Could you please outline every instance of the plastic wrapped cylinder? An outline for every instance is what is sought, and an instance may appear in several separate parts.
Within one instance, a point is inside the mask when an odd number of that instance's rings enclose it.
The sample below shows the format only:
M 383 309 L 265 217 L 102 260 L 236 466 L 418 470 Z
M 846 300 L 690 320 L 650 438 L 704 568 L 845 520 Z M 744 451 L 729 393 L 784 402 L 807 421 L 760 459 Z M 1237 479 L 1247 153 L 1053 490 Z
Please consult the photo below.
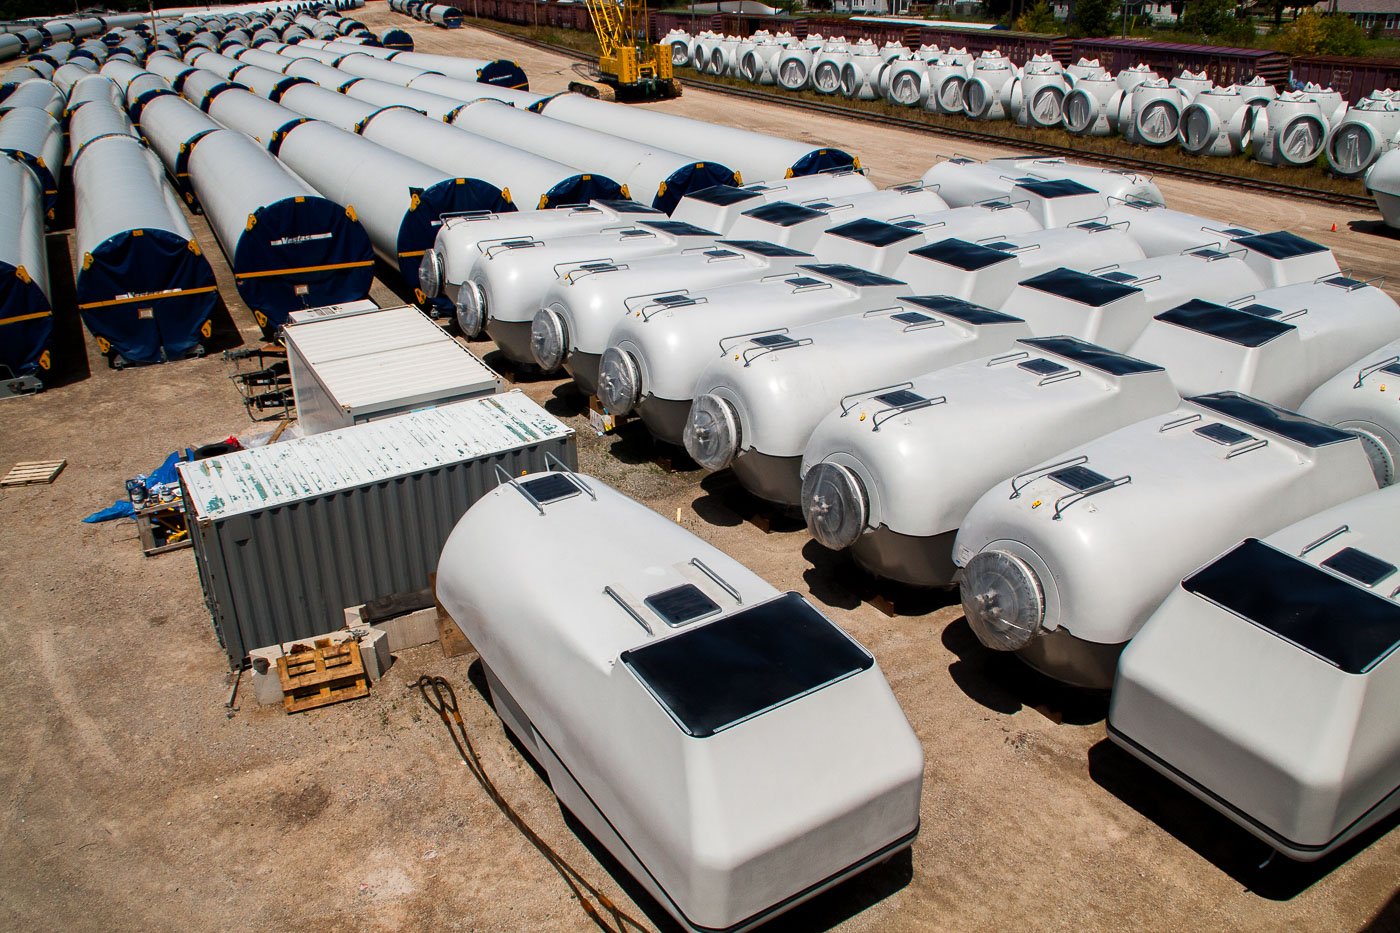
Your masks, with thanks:
M 903 106 L 923 108 L 929 101 L 931 90 L 931 83 L 928 61 L 916 58 L 892 62 L 886 72 L 885 82 L 888 86 L 885 98 L 892 104 Z
M 1183 148 L 1192 154 L 1219 157 L 1238 155 L 1243 149 L 1245 135 L 1244 122 L 1249 113 L 1249 108 L 1237 87 L 1207 89 L 1200 93 L 1188 104 L 1183 112 L 1180 131 L 1180 141 Z
M 779 54 L 776 66 L 775 82 L 784 89 L 790 91 L 801 91 L 810 86 L 814 61 L 814 54 L 812 50 L 803 46 L 790 46 Z
M 351 54 L 342 57 L 333 64 L 340 70 L 357 77 L 368 78 L 402 86 L 406 86 L 416 77 L 428 70 L 363 54 Z
M 1106 74 L 1099 75 L 1091 74 L 1078 79 L 1071 90 L 1065 96 L 1063 106 L 1063 125 L 1069 133 L 1079 136 L 1107 136 L 1117 131 L 1117 120 L 1123 93 L 1114 79 Z
M 243 48 L 250 48 L 252 44 L 252 36 L 243 29 L 234 29 L 224 35 L 221 39 L 218 47 L 220 52 L 226 52 Z
M 947 115 L 964 115 L 963 92 L 970 73 L 970 59 L 960 60 L 959 56 L 947 53 L 936 62 L 930 63 L 928 69 L 929 94 L 924 106 L 926 110 Z
M 72 115 L 69 122 L 69 145 L 74 159 L 78 158 L 85 146 L 97 139 L 111 135 L 125 135 L 140 139 L 139 135 L 126 112 L 121 106 L 104 99 L 94 99 L 83 104 Z
M 462 14 L 460 10 L 454 7 L 438 4 L 427 6 L 422 12 L 422 19 L 442 28 L 451 29 L 462 28 Z
M 438 73 L 457 80 L 477 82 L 514 90 L 529 91 L 528 77 L 516 62 L 506 59 L 482 60 L 415 52 L 398 52 L 391 55 L 392 63 L 417 69 L 431 73 Z
M 837 93 L 840 89 L 842 68 L 852 53 L 849 46 L 844 40 L 828 42 L 814 57 L 810 87 L 819 94 L 830 95 Z
M 1064 68 L 1064 72 L 1068 81 L 1073 85 L 1084 78 L 1092 76 L 1098 77 L 1102 76 L 1111 78 L 1106 68 L 1102 66 L 1098 59 L 1088 59 L 1081 57 L 1078 61 Z
M 90 74 L 76 81 L 68 97 L 66 115 L 70 119 L 79 108 L 91 101 L 95 101 L 124 109 L 125 101 L 121 89 L 113 79 L 101 74 Z
M 244 86 L 236 82 L 230 81 L 215 73 L 201 69 L 195 69 L 185 76 L 179 92 L 202 110 L 207 110 L 210 103 L 219 94 L 227 90 Z
M 96 72 L 96 67 L 93 62 L 84 61 L 80 62 L 69 62 L 57 68 L 53 73 L 51 80 L 66 96 L 71 93 L 76 82 L 81 78 Z
M 58 193 L 65 153 L 65 138 L 60 123 L 45 110 L 32 107 L 18 107 L 0 116 L 0 153 L 27 165 L 39 182 L 44 199 L 44 213 L 51 218 L 58 199 Z
M 859 100 L 875 100 L 880 96 L 877 87 L 878 72 L 885 63 L 874 46 L 868 43 L 864 45 L 858 43 L 842 66 L 840 92 L 845 98 Z
M 1381 99 L 1367 97 L 1349 109 L 1346 116 L 1329 134 L 1326 149 L 1327 158 L 1333 172 L 1343 177 L 1361 177 L 1381 155 L 1400 144 L 1400 106 Z
M 700 162 L 689 156 L 519 110 L 493 100 L 482 100 L 461 108 L 452 120 L 453 125 L 545 157 L 554 158 L 587 172 L 600 172 L 623 185 L 629 197 L 668 213 L 690 191 L 737 182 L 735 171 L 713 161 Z
M 1117 74 L 1115 79 L 1120 89 L 1129 94 L 1140 84 L 1148 80 L 1155 79 L 1159 77 L 1151 67 L 1142 62 L 1121 71 Z
M 295 59 L 260 48 L 244 48 L 232 52 L 230 56 L 242 63 L 251 64 L 273 71 L 285 74 L 290 63 L 296 60 L 315 62 L 315 59 Z
M 1185 101 L 1183 93 L 1160 79 L 1150 79 L 1137 85 L 1124 105 L 1130 115 L 1121 125 L 1124 139 L 1129 142 L 1160 148 L 1175 142 L 1178 138 Z
M 404 108 L 389 108 L 379 111 L 365 122 L 359 132 L 366 138 L 403 153 L 450 174 L 480 177 L 496 185 L 521 209 L 544 209 L 557 206 L 586 204 L 593 200 L 615 200 L 621 198 L 621 185 L 603 175 L 582 173 L 569 166 L 429 118 Z
M 963 111 L 966 116 L 975 120 L 998 121 L 1007 119 L 1013 84 L 1016 79 L 1016 70 L 1014 65 L 998 53 L 985 52 L 975 63 L 973 73 L 962 90 Z
M 300 76 L 284 74 L 252 64 L 242 63 L 234 71 L 233 80 L 238 84 L 246 87 L 255 93 L 274 101 L 278 100 L 287 89 L 300 83 L 306 83 L 308 79 Z
M 287 171 L 276 158 L 243 134 L 227 130 L 217 130 L 195 139 L 188 160 L 190 182 L 229 261 L 238 292 L 266 333 L 276 332 L 290 311 L 364 299 L 373 280 L 374 253 L 369 238 L 354 217 L 353 205 L 341 205 L 325 199 Z
M 339 91 L 361 79 L 321 62 L 307 58 L 284 59 L 286 76 L 303 78 L 332 91 Z
M 1329 127 L 1334 126 L 1342 120 L 1347 111 L 1347 102 L 1341 93 L 1330 87 L 1325 88 L 1309 81 L 1301 91 L 1318 103 Z
M 425 91 L 370 79 L 361 79 L 348 86 L 343 93 L 348 97 L 381 107 L 408 107 L 440 122 L 448 121 L 458 110 L 465 106 L 464 102 Z
M 752 83 L 762 86 L 770 86 L 776 84 L 776 72 L 780 57 L 785 51 L 784 47 L 771 40 L 755 44 L 743 53 L 739 65 L 740 75 Z
M 22 29 L 13 34 L 20 38 L 24 45 L 26 52 L 34 52 L 42 48 L 47 40 L 46 36 L 40 29 L 31 27 Z
M 1268 104 L 1261 113 L 1256 113 L 1251 135 L 1253 157 L 1261 163 L 1285 166 L 1302 166 L 1311 164 L 1323 153 L 1328 131 L 1326 118 L 1320 105 L 1304 92 L 1288 92 Z
M 189 205 L 196 206 L 196 199 L 189 178 L 188 161 L 193 143 L 206 134 L 222 129 L 220 125 L 188 101 L 176 95 L 165 95 L 150 102 L 143 111 L 141 127 L 142 134 L 159 157 L 174 182 L 176 189 Z
M 67 104 L 64 95 L 52 82 L 39 78 L 33 78 L 18 84 L 14 91 L 0 101 L 0 116 L 11 110 L 23 107 L 32 107 L 44 110 L 49 113 L 56 119 L 62 119 Z
M 95 69 L 105 62 L 111 51 L 99 40 L 86 40 L 73 50 L 70 56 L 70 61 L 76 61 L 85 58 L 91 62 Z
M 0 382 L 28 376 L 41 378 L 51 367 L 51 348 L 53 328 L 44 226 L 45 202 L 43 191 L 35 174 L 15 159 L 0 156 Z
M 329 40 L 313 39 L 304 41 L 289 49 L 304 51 L 312 49 L 343 55 L 356 54 L 364 54 L 383 60 L 391 59 L 394 54 L 393 50 L 355 43 L 344 39 Z
M 673 67 L 687 67 L 690 63 L 690 50 L 691 38 L 689 34 L 682 30 L 673 28 L 662 39 L 660 44 L 669 48 L 671 53 Z
M 504 87 L 500 85 L 469 81 L 436 73 L 426 72 L 411 80 L 407 86 L 414 91 L 424 91 L 464 103 L 485 99 L 496 100 L 523 110 L 537 110 L 546 98 L 532 92 Z
M 1216 86 L 1204 70 L 1198 73 L 1193 73 L 1188 70 L 1184 70 L 1181 74 L 1170 81 L 1171 86 L 1181 91 L 1187 104 L 1191 102 L 1200 94 L 1212 89 Z
M 115 80 L 122 93 L 128 114 L 135 120 L 139 120 L 140 111 L 152 96 L 175 93 L 168 81 L 160 76 L 134 65 L 119 61 L 110 61 L 103 66 L 103 74 Z
M 176 92 L 180 92 L 186 78 L 198 71 L 177 58 L 164 54 L 154 54 L 147 59 L 146 66 L 147 70 L 165 79 Z
M 25 43 L 18 36 L 8 33 L 0 34 L 0 61 L 9 61 L 25 53 Z
M 209 337 L 208 322 L 218 300 L 214 274 L 200 253 L 173 192 L 166 184 L 156 157 L 135 138 L 117 135 L 94 140 L 73 163 L 75 194 L 75 237 L 80 264 L 76 287 L 79 311 L 102 351 L 115 362 L 150 363 L 186 357 L 199 347 L 201 339 Z
M 1028 64 L 1022 77 L 1013 91 L 1013 105 L 1016 109 L 1015 122 L 1019 125 L 1040 128 L 1058 127 L 1063 124 L 1065 100 L 1069 87 L 1062 73 L 1057 69 L 1049 69 L 1042 64 L 1036 65 Z
M 414 47 L 414 41 L 410 33 L 402 29 L 392 27 L 382 31 L 378 36 L 378 40 L 384 48 L 399 51 L 412 51 Z
M 370 237 L 377 253 L 398 269 L 408 283 L 416 286 L 421 257 L 433 244 L 442 214 L 480 211 L 503 212 L 515 209 L 498 188 L 480 180 L 451 176 L 418 161 L 322 122 L 310 121 L 295 127 L 284 136 L 277 157 L 324 197 L 337 204 L 354 205 L 357 217 Z
M 283 110 L 293 111 L 300 116 L 324 121 L 348 132 L 357 133 L 368 118 L 380 111 L 383 107 L 341 94 L 317 85 L 303 84 L 290 89 L 276 106 Z M 226 125 L 247 132 L 243 127 L 249 125 L 249 118 L 233 120 Z
M 545 116 L 583 127 L 588 127 L 638 142 L 659 141 L 707 162 L 722 163 L 749 180 L 775 181 L 787 177 L 813 174 L 860 163 L 853 156 L 833 147 L 821 147 L 746 130 L 722 126 L 652 110 L 644 110 L 592 99 L 577 93 L 551 98 L 542 109 Z

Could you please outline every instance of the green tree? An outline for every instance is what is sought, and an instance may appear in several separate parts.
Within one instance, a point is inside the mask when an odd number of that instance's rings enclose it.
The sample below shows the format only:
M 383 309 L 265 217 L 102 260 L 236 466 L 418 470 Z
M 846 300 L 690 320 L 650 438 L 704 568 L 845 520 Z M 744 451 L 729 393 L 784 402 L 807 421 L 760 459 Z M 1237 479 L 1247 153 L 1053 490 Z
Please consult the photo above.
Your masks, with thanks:
M 1324 15 L 1310 10 L 1300 15 L 1279 34 L 1278 50 L 1290 55 L 1356 55 L 1361 53 L 1365 46 L 1365 35 L 1361 27 L 1345 15 Z
M 1069 17 L 1069 34 L 1076 38 L 1085 38 L 1104 37 L 1112 34 L 1113 19 L 1118 7 L 1114 0 L 1074 0 Z
M 1017 31 L 1036 33 L 1052 33 L 1058 31 L 1058 22 L 1051 8 L 1046 0 L 1037 0 L 1034 4 L 1025 10 L 1015 22 L 1014 27 Z

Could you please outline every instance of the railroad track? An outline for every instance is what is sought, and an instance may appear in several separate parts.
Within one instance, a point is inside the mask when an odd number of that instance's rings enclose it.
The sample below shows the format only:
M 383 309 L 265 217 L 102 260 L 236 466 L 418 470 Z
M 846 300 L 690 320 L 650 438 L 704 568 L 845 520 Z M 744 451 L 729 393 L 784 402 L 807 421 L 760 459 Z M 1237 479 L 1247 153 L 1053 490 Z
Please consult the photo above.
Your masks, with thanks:
M 802 99 L 792 95 L 739 87 L 686 75 L 684 85 L 733 96 L 845 119 L 857 118 L 876 124 L 910 131 L 1007 147 L 1034 153 L 1091 162 L 1117 169 L 1156 175 L 1163 175 L 1216 184 L 1225 184 L 1237 189 L 1299 199 L 1323 202 L 1337 206 L 1361 210 L 1376 210 L 1372 198 L 1182 166 L 1165 164 L 1147 159 L 1085 151 L 1053 143 L 1011 138 L 1001 135 L 889 115 L 862 108 Z M 583 61 L 592 61 L 592 56 L 568 47 L 540 41 L 483 25 L 473 20 L 471 25 L 504 38 L 559 55 Z

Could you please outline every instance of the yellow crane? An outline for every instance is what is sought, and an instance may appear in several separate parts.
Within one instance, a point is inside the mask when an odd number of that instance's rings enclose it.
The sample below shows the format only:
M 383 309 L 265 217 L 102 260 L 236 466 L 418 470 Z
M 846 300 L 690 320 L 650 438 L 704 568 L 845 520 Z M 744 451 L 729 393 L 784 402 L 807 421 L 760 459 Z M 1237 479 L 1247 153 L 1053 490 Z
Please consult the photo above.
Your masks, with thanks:
M 680 82 L 674 78 L 669 47 L 655 45 L 649 41 L 647 34 L 647 6 L 645 0 L 585 0 L 599 42 L 600 54 L 596 73 L 589 82 L 571 82 L 569 89 L 607 100 L 644 100 L 673 98 L 681 94 Z

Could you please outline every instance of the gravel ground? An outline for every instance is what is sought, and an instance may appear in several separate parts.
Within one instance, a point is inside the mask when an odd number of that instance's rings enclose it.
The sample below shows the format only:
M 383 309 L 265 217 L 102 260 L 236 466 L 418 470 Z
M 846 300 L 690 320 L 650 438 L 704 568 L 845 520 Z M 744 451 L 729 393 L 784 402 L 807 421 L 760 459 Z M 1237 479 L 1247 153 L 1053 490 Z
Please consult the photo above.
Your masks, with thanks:
M 7 929 L 224 931 L 233 929 L 561 931 L 591 929 L 556 874 L 504 820 L 474 782 L 411 685 L 421 673 L 443 674 L 457 685 L 468 727 L 500 789 L 541 834 L 620 902 L 668 930 L 664 915 L 564 820 L 543 779 L 508 740 L 481 694 L 471 656 L 445 661 L 436 645 L 403 652 L 368 699 L 294 716 L 254 705 L 246 690 L 234 711 L 225 709 L 231 680 L 202 600 L 190 550 L 144 559 L 130 522 L 82 525 L 79 518 L 119 497 L 123 478 L 152 469 L 173 448 L 253 431 L 217 358 L 116 372 L 108 369 L 71 309 L 71 276 L 59 318 L 63 384 L 37 397 L 0 402 L 0 470 L 19 460 L 68 458 L 57 483 L 0 493 L 0 635 L 0 700 L 10 712 L 0 738 L 0 779 L 5 787 L 0 925 Z M 1400 834 L 1376 832 L 1317 866 L 1278 861 L 1261 870 L 1265 847 L 1111 747 L 1104 739 L 1104 700 L 1061 692 L 981 648 L 947 596 L 899 593 L 893 619 L 864 602 L 876 593 L 851 567 L 816 548 L 796 521 L 765 534 L 743 519 L 753 508 L 723 475 L 661 471 L 645 436 L 633 427 L 600 439 L 587 430 L 582 398 L 556 379 L 519 385 L 578 430 L 581 466 L 742 560 L 776 586 L 807 593 L 877 656 L 927 752 L 921 831 L 911 852 L 824 896 L 772 925 L 781 930 L 909 931 L 935 929 L 1400 929 Z M 829 142 L 856 151 L 880 183 L 915 177 L 951 146 L 932 138 L 693 92 L 664 108 L 727 123 Z M 1374 233 L 1368 215 L 1163 179 L 1172 206 L 1317 237 L 1365 275 L 1400 272 L 1395 241 Z M 572 73 L 567 62 L 469 29 L 451 33 L 416 24 L 375 4 L 362 17 L 373 26 L 407 26 L 423 50 L 518 59 L 540 91 L 562 90 Z M 230 302 L 221 333 L 224 347 L 257 339 L 206 223 L 192 221 Z M 56 281 L 70 274 L 71 236 L 62 229 L 49 237 Z M 389 304 L 403 283 L 378 281 L 372 297 Z

